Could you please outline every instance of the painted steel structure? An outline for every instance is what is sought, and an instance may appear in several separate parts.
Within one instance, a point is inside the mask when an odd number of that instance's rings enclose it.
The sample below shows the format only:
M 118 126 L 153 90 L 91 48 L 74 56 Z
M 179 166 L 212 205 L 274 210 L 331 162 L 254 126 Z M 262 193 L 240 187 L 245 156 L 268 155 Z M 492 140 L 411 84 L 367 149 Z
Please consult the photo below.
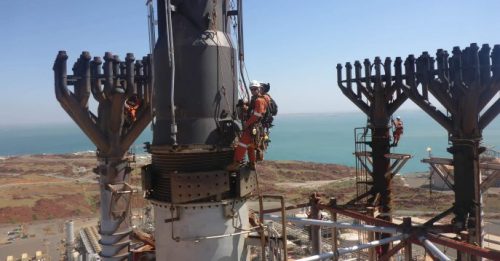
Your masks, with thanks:
M 105 260 L 123 260 L 128 257 L 130 228 L 129 223 L 129 207 L 132 188 L 127 184 L 131 170 L 127 152 L 133 142 L 151 121 L 150 104 L 151 87 L 150 82 L 150 68 L 149 57 L 145 57 L 140 61 L 135 61 L 133 54 L 127 54 L 125 61 L 121 61 L 119 57 L 108 52 L 104 56 L 104 64 L 99 56 L 92 59 L 88 52 L 83 52 L 73 67 L 73 75 L 67 75 L 66 65 L 68 57 L 65 51 L 60 51 L 54 63 L 55 89 L 56 97 L 63 108 L 97 147 L 98 166 L 93 171 L 99 175 L 100 191 L 100 217 L 99 232 L 101 236 L 100 242 L 102 250 L 99 254 Z M 125 102 L 133 97 L 140 103 L 135 119 L 127 119 L 125 108 Z M 98 102 L 97 115 L 89 107 L 90 94 Z M 69 90 L 68 86 L 74 86 L 73 90 Z
M 152 164 L 143 168 L 143 185 L 147 198 L 155 202 L 156 244 L 161 247 L 157 253 L 157 259 L 166 260 L 173 255 L 185 260 L 219 260 L 223 258 L 234 260 L 247 260 L 244 244 L 245 233 L 240 232 L 249 228 L 246 197 L 256 189 L 256 172 L 245 168 L 237 173 L 226 173 L 225 166 L 232 161 L 233 153 L 232 145 L 238 130 L 236 110 L 238 57 L 240 69 L 243 73 L 242 0 L 234 6 L 228 1 L 183 1 L 157 0 L 157 22 L 156 23 L 153 1 L 147 1 L 149 16 L 150 38 L 152 54 L 136 62 L 133 54 L 128 54 L 123 62 L 116 56 L 106 52 L 103 62 L 99 57 L 92 58 L 88 52 L 83 52 L 73 67 L 73 75 L 67 75 L 66 65 L 68 57 L 64 51 L 60 51 L 54 64 L 56 96 L 61 105 L 96 146 L 99 165 L 94 171 L 99 174 L 101 191 L 101 218 L 99 227 L 101 250 L 99 254 L 105 260 L 122 260 L 128 257 L 131 230 L 128 220 L 130 198 L 133 190 L 127 183 L 131 170 L 126 151 L 137 137 L 152 120 L 153 140 L 146 148 L 152 155 Z M 230 33 L 235 20 L 238 25 L 238 56 L 231 40 Z M 97 114 L 89 109 L 90 94 L 98 103 Z M 129 113 L 131 100 L 135 108 L 135 114 L 132 118 Z M 177 237 L 164 238 L 170 229 Z M 175 227 L 189 227 L 194 229 L 174 231 Z M 239 242 L 234 250 L 231 244 L 234 240 Z M 208 216 L 211 223 L 208 227 L 204 220 Z M 201 237 L 206 239 L 202 243 L 198 242 Z M 74 86 L 72 91 L 67 86 Z
M 74 221 L 70 220 L 69 220 L 65 222 L 65 238 L 66 242 L 65 243 L 66 253 L 66 257 L 69 261 L 73 261 L 73 254 L 75 251 L 75 236 L 74 225 Z
M 256 189 L 256 173 L 246 168 L 234 173 L 229 173 L 224 169 L 233 159 L 233 144 L 238 129 L 236 107 L 238 97 L 237 84 L 238 55 L 232 41 L 231 33 L 233 22 L 241 20 L 241 0 L 234 6 L 228 1 L 193 1 L 157 0 L 156 4 L 158 23 L 158 37 L 153 44 L 154 92 L 152 107 L 153 123 L 153 141 L 146 149 L 152 154 L 152 163 L 143 169 L 143 187 L 149 200 L 154 204 L 156 260 L 248 260 L 245 238 L 250 229 L 246 197 Z M 242 59 L 242 38 L 239 34 L 239 52 Z M 241 33 L 241 22 L 237 30 Z
M 492 52 L 488 44 L 484 44 L 481 49 L 474 43 L 462 50 L 458 47 L 454 47 L 450 58 L 447 51 L 440 49 L 436 51 L 436 57 L 431 57 L 427 51 L 417 58 L 411 55 L 405 60 L 406 77 L 403 89 L 411 100 L 448 131 L 450 141 L 452 145 L 448 150 L 453 156 L 455 202 L 453 208 L 455 226 L 458 231 L 469 230 L 470 242 L 481 246 L 483 241 L 481 200 L 481 177 L 479 169 L 479 156 L 486 148 L 481 147 L 482 131 L 500 112 L 500 99 L 496 96 L 500 89 L 500 45 L 495 45 Z M 444 112 L 436 108 L 429 99 L 431 94 L 447 111 Z
M 367 173 L 371 175 L 370 189 L 366 193 L 359 195 L 355 202 L 368 197 L 368 205 L 376 207 L 380 213 L 379 217 L 390 222 L 391 204 L 391 193 L 390 184 L 395 173 L 391 173 L 390 156 L 390 134 L 389 134 L 391 115 L 407 100 L 407 96 L 402 92 L 401 87 L 403 78 L 402 74 L 401 59 L 397 59 L 395 63 L 395 71 L 393 77 L 391 66 L 392 62 L 390 58 L 386 58 L 383 64 L 380 58 L 376 57 L 373 64 L 366 58 L 362 64 L 358 60 L 354 64 L 354 79 L 352 73 L 353 67 L 351 63 L 346 63 L 345 68 L 345 74 L 346 80 L 343 80 L 342 73 L 343 68 L 341 64 L 337 64 L 337 77 L 338 85 L 345 96 L 351 100 L 368 118 L 368 126 L 371 131 L 371 141 L 367 142 L 371 148 L 371 152 L 356 152 L 359 153 L 369 154 L 372 159 L 372 169 Z M 383 253 L 387 252 L 388 245 L 383 245 Z M 388 237 L 388 234 L 383 234 L 382 237 Z M 383 70 L 386 74 L 381 74 Z
M 481 184 L 479 156 L 485 149 L 481 147 L 482 131 L 500 112 L 500 100 L 496 98 L 500 88 L 500 45 L 495 45 L 492 52 L 490 47 L 486 44 L 480 49 L 476 44 L 472 44 L 463 50 L 454 46 L 451 58 L 442 48 L 438 50 L 434 59 L 427 51 L 417 58 L 412 54 L 405 60 L 403 74 L 403 60 L 398 56 L 394 62 L 395 74 L 391 73 L 391 58 L 386 58 L 383 67 L 386 75 L 381 75 L 381 60 L 377 57 L 373 65 L 366 59 L 364 63 L 364 76 L 361 72 L 362 66 L 360 62 L 355 62 L 355 77 L 352 76 L 352 64 L 346 63 L 346 81 L 342 77 L 342 65 L 337 65 L 338 84 L 343 93 L 365 113 L 369 116 L 369 126 L 373 131 L 374 140 L 369 144 L 373 150 L 373 173 L 369 172 L 373 179 L 373 188 L 366 193 L 357 197 L 352 203 L 370 195 L 374 196 L 377 191 L 390 191 L 390 182 L 376 177 L 383 174 L 378 166 L 387 166 L 387 159 L 376 155 L 376 151 L 389 150 L 387 128 L 383 130 L 386 135 L 377 135 L 380 131 L 374 127 L 387 125 L 388 115 L 392 114 L 408 97 L 449 132 L 449 139 L 452 145 L 448 150 L 453 156 L 454 175 L 453 188 L 455 192 L 455 203 L 450 209 L 431 219 L 425 224 L 434 229 L 433 223 L 454 212 L 453 230 L 462 236 L 463 240 L 481 246 L 483 238 L 482 223 L 482 205 L 481 193 L 488 184 Z M 390 193 L 380 194 L 382 213 L 391 209 L 383 206 L 389 203 Z M 428 99 L 432 96 L 445 108 L 446 112 L 437 109 Z M 386 145 L 377 145 L 381 137 Z M 421 241 L 432 248 L 426 238 Z M 462 235 L 464 230 L 468 230 L 467 236 Z M 367 217 L 359 214 L 358 218 L 363 219 Z M 373 67 L 375 71 L 375 76 L 371 72 Z M 367 152 L 356 152 L 363 155 Z M 356 88 L 352 87 L 355 82 Z

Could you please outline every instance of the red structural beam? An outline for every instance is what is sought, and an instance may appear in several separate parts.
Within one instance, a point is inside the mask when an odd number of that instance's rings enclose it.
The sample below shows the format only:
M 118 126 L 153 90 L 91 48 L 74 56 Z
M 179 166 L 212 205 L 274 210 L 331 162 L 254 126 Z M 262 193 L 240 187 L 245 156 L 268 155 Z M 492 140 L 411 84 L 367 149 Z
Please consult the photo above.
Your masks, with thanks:
M 426 237 L 429 241 L 461 251 L 472 255 L 490 259 L 493 260 L 500 260 L 500 252 L 484 248 L 479 247 L 474 245 L 440 236 L 428 233 Z
M 381 257 L 380 256 L 379 261 L 386 261 L 390 260 L 390 259 L 393 255 L 397 254 L 397 252 L 408 244 L 411 244 L 407 241 L 405 240 L 403 241 L 402 241 L 398 244 L 392 248 L 386 253 Z
M 319 204 L 319 208 L 323 210 L 333 211 L 339 214 L 347 216 L 352 218 L 361 220 L 373 225 L 381 226 L 394 227 L 399 227 L 402 225 L 393 223 L 388 221 L 375 218 L 368 216 L 352 210 L 343 209 L 343 208 Z M 426 228 L 439 233 L 453 233 L 454 229 L 453 225 L 433 225 Z M 417 227 L 418 230 L 422 228 Z
M 301 204 L 293 205 L 286 207 L 285 206 L 285 210 L 299 209 L 300 208 L 308 207 L 311 205 L 308 203 L 303 203 Z M 264 213 L 262 214 L 267 214 L 272 213 L 279 212 L 283 209 L 281 208 L 275 208 L 271 209 L 266 209 L 262 211 Z
M 391 222 L 375 218 L 350 210 L 343 209 L 338 207 L 334 207 L 321 204 L 317 206 L 322 210 L 326 210 L 338 213 L 339 214 L 364 221 L 368 223 L 369 224 L 380 226 L 395 227 L 400 226 Z

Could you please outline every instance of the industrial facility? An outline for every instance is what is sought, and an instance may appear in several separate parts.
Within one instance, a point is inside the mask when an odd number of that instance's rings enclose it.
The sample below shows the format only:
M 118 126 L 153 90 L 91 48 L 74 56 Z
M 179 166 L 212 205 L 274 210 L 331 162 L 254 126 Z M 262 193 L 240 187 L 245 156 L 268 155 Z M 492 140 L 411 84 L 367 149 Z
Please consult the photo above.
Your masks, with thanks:
M 265 195 L 259 189 L 259 174 L 255 167 L 255 151 L 265 152 L 267 129 L 256 125 L 264 117 L 256 101 L 248 118 L 241 113 L 241 102 L 251 100 L 265 86 L 258 86 L 245 77 L 243 1 L 187 1 L 159 0 L 147 2 L 150 52 L 139 59 L 129 52 L 123 60 L 108 51 L 102 58 L 83 51 L 72 67 L 72 75 L 67 72 L 68 53 L 60 50 L 53 65 L 56 98 L 67 113 L 96 146 L 98 163 L 93 171 L 99 176 L 100 198 L 100 222 L 75 232 L 72 220 L 66 223 L 66 260 L 397 260 L 423 260 L 423 256 L 438 260 L 500 260 L 500 252 L 486 246 L 485 235 L 481 195 L 500 178 L 500 163 L 479 161 L 486 149 L 482 142 L 482 132 L 500 113 L 500 45 L 472 44 L 466 48 L 454 47 L 449 51 L 442 49 L 413 56 L 357 61 L 337 65 L 337 87 L 369 119 L 354 130 L 354 156 L 356 160 L 356 197 L 342 204 L 330 195 L 319 191 L 304 199 L 302 204 L 288 204 L 285 195 Z M 394 216 L 392 181 L 412 155 L 392 152 L 397 143 L 390 133 L 393 115 L 402 104 L 410 100 L 448 132 L 451 158 L 430 157 L 423 160 L 454 194 L 454 202 L 450 202 L 446 211 L 427 219 Z M 131 185 L 132 157 L 128 149 L 149 124 L 152 130 L 152 141 L 145 145 L 146 152 L 151 155 L 151 163 L 141 168 L 141 187 Z M 144 197 L 148 203 L 139 211 L 131 206 L 134 197 Z M 242 148 L 248 150 L 249 162 L 240 162 L 237 155 Z M 257 143 L 248 145 L 244 140 L 249 127 Z M 90 98 L 97 103 L 97 115 L 88 108 Z M 133 220 L 134 212 L 140 213 L 137 220 Z

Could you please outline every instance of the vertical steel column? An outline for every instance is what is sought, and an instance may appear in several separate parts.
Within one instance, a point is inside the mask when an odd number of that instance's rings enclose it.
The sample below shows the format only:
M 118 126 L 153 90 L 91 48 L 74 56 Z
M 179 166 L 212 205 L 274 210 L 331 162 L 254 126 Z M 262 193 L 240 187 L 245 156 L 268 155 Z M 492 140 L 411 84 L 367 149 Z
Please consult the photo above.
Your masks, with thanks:
M 133 142 L 149 123 L 151 119 L 149 101 L 150 88 L 149 79 L 149 71 L 141 69 L 143 64 L 147 67 L 149 60 L 145 57 L 141 63 L 137 61 L 134 65 L 135 57 L 131 54 L 127 54 L 125 61 L 121 62 L 118 57 L 106 52 L 103 65 L 100 57 L 95 57 L 91 62 L 91 55 L 84 51 L 73 67 L 74 75 L 67 75 L 66 65 L 68 56 L 65 51 L 60 51 L 54 63 L 55 90 L 56 96 L 62 107 L 96 146 L 97 150 L 98 165 L 94 172 L 99 175 L 100 185 L 100 219 L 99 232 L 101 236 L 100 242 L 102 249 L 100 256 L 105 260 L 125 260 L 128 256 L 130 227 L 128 214 L 131 190 L 127 183 L 129 177 L 130 169 L 127 157 L 127 151 Z M 126 122 L 125 109 L 126 100 L 135 96 L 140 104 L 136 114 L 136 119 Z M 89 110 L 88 101 L 90 97 L 90 92 L 98 103 L 97 116 Z M 74 85 L 74 93 L 68 89 L 68 85 Z M 102 74 L 101 66 L 102 64 L 104 72 Z
M 452 147 L 447 150 L 453 154 L 454 176 L 455 202 L 453 211 L 455 215 L 454 222 L 457 230 L 469 230 L 471 243 L 482 245 L 482 233 L 479 156 L 485 149 L 479 146 L 482 139 L 482 131 L 500 112 L 500 99 L 493 100 L 500 89 L 500 45 L 495 45 L 490 59 L 490 47 L 485 43 L 480 50 L 476 43 L 462 50 L 458 47 L 453 48 L 452 57 L 445 51 L 439 48 L 434 59 L 426 51 L 416 60 L 412 54 L 406 60 L 406 83 L 403 89 L 413 101 L 449 132 Z M 446 109 L 446 113 L 442 112 L 429 102 L 429 92 Z M 489 108 L 485 108 L 488 104 L 492 104 Z M 437 60 L 437 69 L 434 67 Z
M 112 191 L 109 185 L 126 184 L 129 180 L 131 170 L 128 160 L 121 158 L 112 159 L 99 157 L 98 162 L 99 166 L 97 168 L 99 177 L 100 195 L 100 214 L 99 233 L 101 236 L 100 242 L 102 249 L 100 256 L 104 258 L 109 258 L 113 260 L 126 258 L 128 256 L 130 240 L 129 236 L 131 232 L 130 222 L 128 214 L 130 206 L 131 192 L 128 191 L 123 194 L 118 195 Z
M 412 244 L 408 242 L 405 246 L 404 252 L 405 250 L 404 259 L 405 261 L 409 261 L 413 260 L 412 257 Z M 403 225 L 405 228 L 406 229 L 410 230 L 412 225 L 411 217 L 407 217 L 403 218 Z
M 334 252 L 337 252 L 338 248 L 338 230 L 335 226 L 332 230 L 333 230 L 332 241 L 333 239 L 333 244 L 332 248 Z M 333 208 L 337 206 L 337 202 L 336 198 L 332 197 L 330 200 L 328 205 Z M 330 210 L 330 214 L 333 222 L 337 222 L 338 217 L 337 212 L 331 211 Z M 335 256 L 334 260 L 338 260 L 337 256 L 336 258 Z
M 310 238 L 312 246 L 312 253 L 317 255 L 321 253 L 321 227 L 316 225 L 312 225 L 311 224 L 310 229 L 311 238 Z M 314 193 L 310 198 L 310 205 L 311 207 L 309 219 L 320 219 L 320 210 L 317 205 L 318 205 L 319 201 L 319 200 Z
M 352 65 L 348 62 L 345 66 L 346 72 L 346 81 L 342 77 L 342 65 L 337 64 L 337 77 L 338 85 L 345 96 L 348 98 L 368 116 L 369 125 L 372 130 L 372 140 L 370 145 L 372 149 L 373 167 L 372 180 L 373 178 L 373 186 L 366 195 L 371 197 L 367 200 L 369 204 L 377 207 L 381 213 L 379 218 L 390 221 L 391 203 L 391 192 L 390 187 L 392 176 L 386 177 L 385 174 L 390 170 L 390 159 L 384 156 L 390 153 L 390 138 L 389 134 L 390 120 L 391 115 L 400 107 L 408 97 L 400 90 L 403 82 L 402 65 L 402 59 L 396 59 L 394 64 L 395 72 L 393 77 L 391 67 L 392 62 L 390 58 L 386 58 L 383 64 L 380 58 L 376 57 L 373 64 L 367 59 L 364 60 L 363 65 L 357 60 L 354 65 L 355 69 L 355 78 L 352 77 Z M 382 254 L 386 253 L 388 249 L 388 245 L 384 245 Z M 391 236 L 383 233 L 382 238 Z M 356 83 L 356 90 L 353 89 L 353 83 Z M 362 69 L 364 66 L 364 78 L 362 75 Z M 386 74 L 382 75 L 382 66 L 385 73 Z M 371 73 L 374 68 L 374 75 Z
M 369 250 L 368 248 L 368 255 L 369 261 L 373 261 L 376 260 L 376 252 L 374 248 L 370 248 Z M 367 238 L 368 242 L 374 241 L 375 239 L 375 232 L 369 231 L 365 232 L 368 234 Z M 375 217 L 374 214 L 374 208 L 372 207 L 368 207 L 367 210 L 367 215 L 370 217 Z

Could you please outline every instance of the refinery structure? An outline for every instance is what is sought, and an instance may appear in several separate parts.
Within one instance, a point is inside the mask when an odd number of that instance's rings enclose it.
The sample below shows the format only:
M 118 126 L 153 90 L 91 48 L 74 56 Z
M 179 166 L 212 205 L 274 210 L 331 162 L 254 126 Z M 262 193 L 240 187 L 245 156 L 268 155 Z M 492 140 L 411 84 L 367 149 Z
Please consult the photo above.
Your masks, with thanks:
M 439 49 L 435 56 L 426 52 L 417 57 L 375 59 L 337 65 L 337 86 L 368 118 L 367 126 L 356 130 L 355 145 L 357 196 L 344 204 L 319 191 L 299 205 L 286 204 L 286 195 L 264 195 L 259 191 L 258 173 L 251 165 L 243 164 L 235 171 L 227 171 L 226 167 L 232 163 L 234 151 L 242 125 L 238 113 L 238 100 L 250 96 L 244 74 L 243 1 L 184 1 L 158 0 L 147 2 L 151 53 L 139 59 L 129 52 L 122 61 L 117 55 L 106 53 L 103 58 L 91 56 L 89 52 L 83 51 L 72 67 L 73 74 L 67 72 L 68 53 L 60 51 L 54 63 L 55 94 L 62 107 L 96 146 L 98 163 L 94 170 L 99 177 L 100 195 L 100 220 L 97 226 L 74 231 L 72 222 L 67 222 L 66 255 L 68 260 L 309 260 L 388 260 L 395 257 L 413 261 L 414 249 L 419 248 L 430 257 L 439 260 L 500 260 L 500 252 L 485 247 L 482 205 L 482 195 L 500 175 L 500 164 L 480 163 L 482 130 L 495 119 L 500 111 L 500 102 L 497 95 L 500 89 L 500 45 L 471 45 L 463 49 L 455 47 L 449 52 Z M 391 117 L 401 105 L 410 99 L 449 133 L 451 159 L 429 157 L 423 160 L 434 168 L 454 193 L 454 200 L 443 213 L 419 223 L 409 217 L 399 218 L 392 215 L 393 210 L 391 184 L 393 178 L 412 156 L 391 153 L 390 128 Z M 145 146 L 152 163 L 141 169 L 142 188 L 130 184 L 131 167 L 129 149 L 140 133 L 151 124 L 154 139 Z M 149 203 L 140 226 L 131 223 L 131 200 L 140 193 Z M 307 250 L 290 252 L 292 239 L 303 238 Z M 357 235 L 356 243 L 346 244 L 349 240 L 340 236 L 340 229 L 348 229 Z M 441 170 L 443 165 L 454 166 L 453 178 L 445 177 Z M 308 210 L 305 217 L 288 215 L 287 211 L 304 208 Z M 97 114 L 91 113 L 89 99 L 97 101 Z M 265 203 L 275 201 L 279 207 L 268 208 Z M 452 217 L 452 223 L 439 222 L 446 217 Z M 485 179 L 480 176 L 486 171 L 490 174 Z

